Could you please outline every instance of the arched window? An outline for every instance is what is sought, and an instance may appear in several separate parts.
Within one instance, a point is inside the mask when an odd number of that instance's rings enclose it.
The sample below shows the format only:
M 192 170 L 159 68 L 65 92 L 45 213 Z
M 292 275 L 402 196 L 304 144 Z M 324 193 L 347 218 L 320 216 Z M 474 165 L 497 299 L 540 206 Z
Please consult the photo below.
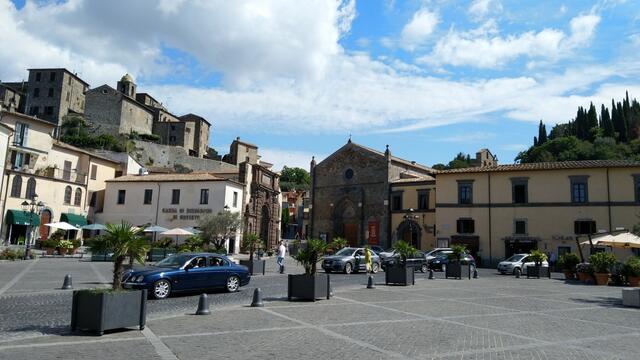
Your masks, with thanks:
M 64 198 L 64 204 L 71 204 L 72 189 L 71 186 L 67 186 L 65 189 Z
M 36 194 L 36 181 L 34 177 L 32 177 L 28 179 L 26 189 L 26 198 L 31 199 L 33 199 Z
M 74 202 L 74 206 L 79 206 L 81 205 L 82 191 L 80 188 L 77 188 L 75 194 Z
M 21 176 L 16 175 L 13 179 L 11 190 L 11 197 L 14 197 L 19 198 L 21 195 L 22 180 Z

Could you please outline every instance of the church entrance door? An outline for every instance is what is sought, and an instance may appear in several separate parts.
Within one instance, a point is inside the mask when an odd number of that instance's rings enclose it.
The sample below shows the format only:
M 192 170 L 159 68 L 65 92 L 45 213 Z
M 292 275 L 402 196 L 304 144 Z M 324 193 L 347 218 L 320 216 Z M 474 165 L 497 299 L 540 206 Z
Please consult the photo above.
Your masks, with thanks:
M 357 242 L 358 236 L 357 237 L 358 229 L 358 224 L 351 223 L 347 223 L 345 224 L 344 225 L 344 234 L 345 238 L 350 246 L 354 247 L 357 246 Z

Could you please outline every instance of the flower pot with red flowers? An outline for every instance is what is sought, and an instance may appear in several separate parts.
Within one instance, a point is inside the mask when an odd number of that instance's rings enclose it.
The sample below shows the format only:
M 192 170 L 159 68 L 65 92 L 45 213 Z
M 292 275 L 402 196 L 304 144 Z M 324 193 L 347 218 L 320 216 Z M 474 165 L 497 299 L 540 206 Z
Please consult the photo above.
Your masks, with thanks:
M 609 281 L 610 271 L 611 267 L 616 261 L 615 256 L 611 253 L 604 252 L 600 252 L 590 256 L 589 260 L 592 265 L 594 270 L 594 274 L 596 285 L 607 285 Z
M 591 264 L 589 263 L 579 263 L 576 267 L 576 273 L 579 281 L 586 283 L 588 283 L 592 282 L 593 278 L 593 268 Z

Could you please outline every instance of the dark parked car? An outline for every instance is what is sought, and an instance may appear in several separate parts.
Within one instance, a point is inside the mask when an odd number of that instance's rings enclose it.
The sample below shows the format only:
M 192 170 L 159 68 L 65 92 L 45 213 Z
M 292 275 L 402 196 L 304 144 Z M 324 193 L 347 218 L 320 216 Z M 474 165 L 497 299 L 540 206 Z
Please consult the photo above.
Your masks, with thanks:
M 443 271 L 449 262 L 449 254 L 440 254 L 434 258 L 430 259 L 428 264 L 429 268 L 435 271 Z M 462 264 L 471 264 L 475 269 L 476 265 L 475 259 L 469 254 L 465 254 L 462 258 Z
M 349 274 L 353 272 L 366 271 L 364 248 L 356 248 L 348 247 L 340 250 L 333 255 L 325 257 L 322 263 L 322 267 L 327 273 L 334 272 L 342 272 Z M 380 267 L 380 257 L 374 252 L 372 259 L 372 272 L 375 273 L 379 271 Z
M 415 271 L 419 270 L 424 273 L 428 271 L 428 264 L 426 255 L 423 251 L 418 251 L 410 257 L 408 257 L 406 262 L 408 267 L 413 267 Z M 386 271 L 387 267 L 394 266 L 399 263 L 399 255 L 395 254 L 394 255 L 384 258 L 381 265 L 382 269 Z
M 249 284 L 250 276 L 247 267 L 235 264 L 223 255 L 208 253 L 182 253 L 170 256 L 152 266 L 141 268 L 135 268 L 126 272 L 123 278 L 123 287 L 133 289 L 148 289 L 150 295 L 157 299 L 167 298 L 172 292 L 202 290 L 216 288 L 222 288 L 230 292 L 235 292 L 242 286 Z
M 374 245 L 369 247 L 371 248 L 371 250 L 375 252 L 378 256 L 381 252 L 383 252 L 386 250 L 380 246 Z

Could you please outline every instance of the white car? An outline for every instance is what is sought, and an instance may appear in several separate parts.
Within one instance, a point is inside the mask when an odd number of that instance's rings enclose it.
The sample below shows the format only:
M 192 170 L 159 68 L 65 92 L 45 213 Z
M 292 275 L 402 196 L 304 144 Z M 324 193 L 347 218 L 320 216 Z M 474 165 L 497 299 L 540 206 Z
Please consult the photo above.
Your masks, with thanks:
M 502 274 L 515 274 L 518 269 L 522 274 L 526 274 L 527 267 L 531 266 L 535 266 L 534 260 L 533 262 L 530 257 L 531 254 L 516 254 L 503 261 L 498 264 L 497 270 Z M 542 267 L 549 267 L 547 260 L 542 263 Z
M 450 248 L 434 248 L 434 249 L 430 251 L 425 253 L 426 260 L 428 261 L 432 259 L 433 259 L 439 255 L 444 254 L 450 254 L 454 251 Z

